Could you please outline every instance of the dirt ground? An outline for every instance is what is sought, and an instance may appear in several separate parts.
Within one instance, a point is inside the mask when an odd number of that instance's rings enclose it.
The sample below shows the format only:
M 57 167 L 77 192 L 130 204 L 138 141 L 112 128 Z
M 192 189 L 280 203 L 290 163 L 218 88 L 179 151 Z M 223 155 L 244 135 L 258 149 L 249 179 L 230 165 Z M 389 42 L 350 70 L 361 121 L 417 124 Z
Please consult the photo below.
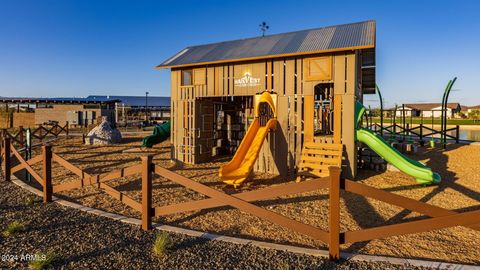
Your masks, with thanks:
M 431 186 L 417 185 L 414 179 L 400 172 L 379 172 L 360 170 L 357 180 L 362 183 L 437 206 L 458 211 L 480 210 L 480 146 L 472 145 L 449 145 L 446 150 L 421 148 L 418 153 L 410 158 L 423 161 L 435 171 L 440 173 L 443 179 L 441 185 Z M 356 253 L 427 259 L 465 263 L 480 263 L 480 232 L 463 227 L 452 228 L 369 241 L 359 243 L 342 245 L 343 251 Z M 211 210 L 204 210 L 173 215 L 153 219 L 157 222 L 192 229 L 234 236 L 309 247 L 326 248 L 323 243 L 234 209 L 224 207 Z M 53 151 L 90 174 L 98 174 L 112 171 L 139 163 L 142 152 L 124 153 L 123 150 L 139 147 L 141 137 L 126 137 L 121 144 L 113 146 L 83 146 L 80 138 L 64 138 L 54 142 Z M 169 141 L 154 147 L 154 163 L 209 186 L 227 193 L 246 191 L 289 182 L 294 180 L 266 174 L 255 174 L 254 179 L 237 190 L 223 184 L 218 177 L 218 167 L 228 161 L 228 157 L 219 158 L 211 162 L 197 165 L 182 165 L 170 161 Z M 354 230 L 418 219 L 421 215 L 378 201 L 349 193 L 343 193 L 341 211 L 342 230 Z M 328 226 L 328 212 L 327 189 L 306 193 L 263 201 L 256 204 L 291 218 L 326 230 Z M 60 196 L 84 205 L 134 217 L 140 217 L 139 213 L 94 187 L 85 188 L 62 192 Z M 154 206 L 159 206 L 205 198 L 204 196 L 156 176 L 153 181 L 153 190 Z M 109 181 L 108 184 L 140 201 L 140 175 Z M 53 169 L 53 185 L 79 179 L 54 162 Z M 41 166 L 36 166 L 39 172 Z

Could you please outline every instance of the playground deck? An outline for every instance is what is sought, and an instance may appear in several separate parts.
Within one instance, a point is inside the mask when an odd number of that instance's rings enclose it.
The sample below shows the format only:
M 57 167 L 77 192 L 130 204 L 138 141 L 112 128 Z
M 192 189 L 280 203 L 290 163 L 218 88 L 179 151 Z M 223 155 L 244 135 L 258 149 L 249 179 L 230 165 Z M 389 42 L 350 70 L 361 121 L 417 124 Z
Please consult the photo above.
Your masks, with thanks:
M 441 174 L 444 179 L 439 186 L 424 187 L 417 184 L 414 179 L 400 172 L 384 172 L 360 171 L 360 182 L 387 191 L 448 209 L 477 210 L 480 196 L 480 173 L 477 168 L 480 161 L 480 152 L 478 146 L 470 145 L 449 145 L 446 150 L 421 148 L 419 153 L 412 158 L 421 160 Z M 480 253 L 478 246 L 480 239 L 478 232 L 467 228 L 454 227 L 430 232 L 401 236 L 341 246 L 348 252 L 405 257 L 415 257 L 466 263 L 480 263 Z M 234 209 L 220 208 L 221 209 L 199 211 L 195 213 L 176 214 L 155 220 L 161 223 L 223 234 L 310 247 L 326 248 L 323 244 L 309 238 Z M 54 144 L 53 151 L 88 173 L 95 174 L 108 172 L 138 163 L 140 154 L 136 153 L 123 153 L 122 151 L 139 145 L 141 137 L 126 138 L 126 143 L 115 146 L 82 146 L 79 138 L 65 140 L 61 139 Z M 351 230 L 396 223 L 402 220 L 412 220 L 419 216 L 397 207 L 349 193 L 342 196 L 342 229 Z M 256 204 L 268 209 L 310 225 L 317 226 L 324 230 L 328 228 L 328 204 L 327 197 L 328 191 L 322 190 L 313 192 L 284 197 L 282 201 L 274 199 Z M 168 142 L 155 146 L 159 154 L 154 157 L 154 163 L 175 171 L 180 174 L 214 188 L 230 193 L 238 192 L 222 183 L 218 176 L 218 168 L 230 159 L 227 157 L 196 165 L 181 165 L 172 163 L 169 159 L 170 153 Z M 130 216 L 139 217 L 138 213 L 91 186 L 61 193 L 68 199 L 93 207 Z M 203 196 L 156 177 L 153 182 L 153 205 L 158 206 L 204 198 Z M 140 199 L 140 177 L 127 177 L 109 182 L 114 186 L 136 200 Z M 240 191 L 253 190 L 294 180 L 263 174 L 255 174 L 255 180 L 240 188 Z M 53 173 L 54 185 L 76 179 L 72 174 L 54 164 Z

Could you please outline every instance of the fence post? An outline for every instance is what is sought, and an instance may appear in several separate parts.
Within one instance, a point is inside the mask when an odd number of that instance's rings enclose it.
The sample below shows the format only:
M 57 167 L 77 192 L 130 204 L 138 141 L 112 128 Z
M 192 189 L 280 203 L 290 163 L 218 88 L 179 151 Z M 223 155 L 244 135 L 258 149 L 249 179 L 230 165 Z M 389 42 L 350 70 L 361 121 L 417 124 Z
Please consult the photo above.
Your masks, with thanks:
M 11 163 L 10 150 L 11 152 L 10 146 L 11 148 L 10 142 L 10 138 L 6 137 L 4 137 L 4 143 L 3 141 L 4 148 L 3 146 L 4 154 L 5 171 L 4 169 L 5 176 L 4 174 L 5 181 L 10 181 L 11 179 Z
M 51 145 L 46 144 L 42 146 L 43 164 L 43 203 L 51 202 L 52 200 L 52 190 L 53 192 L 52 183 L 51 172 L 52 166 L 51 162 L 52 158 Z
M 459 141 L 459 125 L 456 125 L 456 142 L 458 145 Z
M 420 141 L 423 141 L 423 125 L 421 122 L 420 127 Z
M 330 176 L 329 199 L 329 259 L 335 261 L 339 260 L 340 256 L 340 192 L 340 175 L 341 171 L 340 168 L 331 166 L 329 169 Z
M 65 128 L 66 132 L 66 136 L 70 135 L 69 134 L 69 121 L 66 121 L 66 127 Z
M 152 201 L 152 155 L 141 156 L 142 166 L 142 230 L 150 230 L 152 226 L 152 221 L 151 223 L 152 215 L 151 217 Z

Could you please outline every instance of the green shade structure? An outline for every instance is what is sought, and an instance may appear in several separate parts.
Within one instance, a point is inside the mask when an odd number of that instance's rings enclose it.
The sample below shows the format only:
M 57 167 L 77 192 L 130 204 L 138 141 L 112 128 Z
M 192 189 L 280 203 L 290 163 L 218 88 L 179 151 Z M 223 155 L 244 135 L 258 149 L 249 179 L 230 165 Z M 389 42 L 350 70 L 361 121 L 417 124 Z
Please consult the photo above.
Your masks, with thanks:
M 154 145 L 160 143 L 164 141 L 170 137 L 170 121 L 168 121 L 163 124 L 155 127 L 153 131 L 153 134 L 146 137 L 142 140 L 142 147 L 145 147 L 150 148 Z

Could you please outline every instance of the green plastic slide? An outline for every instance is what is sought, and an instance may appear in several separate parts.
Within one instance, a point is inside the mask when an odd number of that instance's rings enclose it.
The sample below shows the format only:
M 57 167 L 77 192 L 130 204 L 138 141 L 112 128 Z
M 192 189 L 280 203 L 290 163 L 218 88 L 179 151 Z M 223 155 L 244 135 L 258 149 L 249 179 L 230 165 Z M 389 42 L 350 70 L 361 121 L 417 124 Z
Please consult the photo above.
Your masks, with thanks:
M 155 127 L 153 131 L 153 134 L 148 136 L 143 139 L 142 143 L 142 147 L 145 147 L 150 148 L 154 145 L 160 143 L 164 141 L 170 137 L 170 122 L 168 121 L 160 125 Z
M 371 149 L 388 162 L 401 171 L 411 176 L 415 177 L 417 182 L 423 184 L 437 184 L 441 181 L 441 177 L 438 173 L 432 172 L 432 170 L 420 162 L 409 158 L 403 155 L 396 149 L 390 146 L 382 137 L 377 135 L 370 130 L 359 127 L 365 109 L 361 103 L 357 101 L 356 106 L 356 116 L 357 122 L 356 139 L 361 142 L 366 144 Z

